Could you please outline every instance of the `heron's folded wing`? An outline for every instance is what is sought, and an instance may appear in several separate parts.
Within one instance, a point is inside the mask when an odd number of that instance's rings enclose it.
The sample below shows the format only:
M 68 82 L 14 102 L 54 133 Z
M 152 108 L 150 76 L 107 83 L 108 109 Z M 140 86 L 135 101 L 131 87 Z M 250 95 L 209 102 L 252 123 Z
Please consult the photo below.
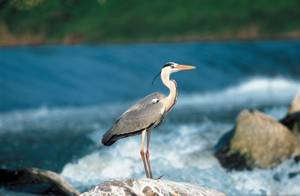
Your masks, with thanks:
M 118 133 L 124 134 L 137 131 L 142 130 L 149 127 L 154 124 L 159 122 L 161 120 L 163 113 L 163 108 L 164 110 L 163 104 L 158 101 L 162 99 L 162 94 L 156 93 L 154 93 L 144 98 L 130 108 L 125 112 L 123 113 L 119 119 L 114 125 L 112 128 Z
M 138 133 L 138 132 L 157 124 L 161 121 L 163 116 L 164 108 L 163 104 L 159 101 L 165 96 L 159 93 L 154 93 L 144 98 L 124 112 L 121 116 L 115 123 L 112 127 L 103 137 L 103 141 L 109 140 L 114 137 L 124 137 L 134 134 Z

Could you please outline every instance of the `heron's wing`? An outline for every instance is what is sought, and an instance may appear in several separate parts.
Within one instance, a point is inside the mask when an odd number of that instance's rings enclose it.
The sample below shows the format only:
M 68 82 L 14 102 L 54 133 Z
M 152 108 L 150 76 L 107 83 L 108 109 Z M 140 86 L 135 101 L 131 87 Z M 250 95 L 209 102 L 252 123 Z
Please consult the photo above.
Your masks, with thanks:
M 154 93 L 147 96 L 139 101 L 125 112 L 121 116 L 115 123 L 110 130 L 105 133 L 102 139 L 102 143 L 106 145 L 110 145 L 119 139 L 125 137 L 136 134 L 143 130 L 159 124 L 162 119 L 164 112 L 164 105 L 159 101 L 165 97 L 160 93 Z

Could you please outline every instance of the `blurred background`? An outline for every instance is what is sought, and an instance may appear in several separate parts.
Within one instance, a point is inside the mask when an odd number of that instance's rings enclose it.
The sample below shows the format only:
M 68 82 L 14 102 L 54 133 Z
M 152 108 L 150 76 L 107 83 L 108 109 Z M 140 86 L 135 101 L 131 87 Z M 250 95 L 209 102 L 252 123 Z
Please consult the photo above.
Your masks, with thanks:
M 144 176 L 144 170 L 139 158 L 139 136 L 119 141 L 109 149 L 98 143 L 102 135 L 125 109 L 142 97 L 155 91 L 169 93 L 158 79 L 155 84 L 151 85 L 152 79 L 160 70 L 164 63 L 170 61 L 198 66 L 196 70 L 172 75 L 178 84 L 179 94 L 177 105 L 162 125 L 153 131 L 151 145 L 154 176 L 164 175 L 166 179 L 189 182 L 207 186 L 225 192 L 230 195 L 239 195 L 243 193 L 260 195 L 269 194 L 299 194 L 299 176 L 292 179 L 287 178 L 289 172 L 300 169 L 299 163 L 291 165 L 288 161 L 273 169 L 229 172 L 222 168 L 213 154 L 215 145 L 221 136 L 233 127 L 238 113 L 244 108 L 256 108 L 278 119 L 284 116 L 293 97 L 300 88 L 300 1 L 296 0 L 232 0 L 148 1 L 130 0 L 126 1 L 116 0 L 0 0 L 0 168 L 12 168 L 35 167 L 55 171 L 63 175 L 70 183 L 81 191 L 106 180 L 117 178 L 140 178 Z
M 140 42 L 181 41 L 237 39 L 278 38 L 296 38 L 300 36 L 299 27 L 300 15 L 299 10 L 300 4 L 299 0 L 245 0 L 241 1 L 235 0 L 192 0 L 188 2 L 182 0 L 164 1 L 157 0 L 149 1 L 129 0 L 125 3 L 121 0 L 94 0 L 90 1 L 76 0 L 0 0 L 0 45 L 55 43 L 76 43 L 87 42 L 91 43 L 132 42 Z

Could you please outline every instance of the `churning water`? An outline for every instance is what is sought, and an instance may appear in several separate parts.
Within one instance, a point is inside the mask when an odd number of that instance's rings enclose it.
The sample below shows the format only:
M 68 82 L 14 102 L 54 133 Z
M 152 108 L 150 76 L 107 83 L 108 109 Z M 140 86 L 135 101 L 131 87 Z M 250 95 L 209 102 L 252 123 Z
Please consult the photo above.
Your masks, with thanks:
M 155 176 L 177 181 L 183 181 L 207 186 L 234 195 L 249 195 L 300 194 L 300 175 L 291 178 L 290 173 L 300 172 L 300 165 L 287 160 L 274 169 L 246 171 L 225 171 L 213 155 L 215 145 L 220 137 L 234 126 L 236 116 L 242 108 L 257 108 L 279 119 L 286 114 L 288 105 L 293 97 L 300 88 L 300 41 L 261 41 L 252 43 L 242 42 L 166 44 L 110 45 L 106 46 L 52 46 L 5 48 L 0 48 L 0 166 L 5 168 L 36 167 L 58 171 L 72 184 L 81 190 L 85 190 L 91 186 L 110 179 L 139 178 L 145 175 L 139 156 L 139 136 L 124 139 L 109 148 L 98 143 L 102 135 L 122 112 L 135 101 L 153 91 L 167 92 L 159 80 L 152 87 L 151 82 L 153 77 L 167 61 L 196 65 L 197 69 L 193 71 L 177 73 L 172 76 L 177 81 L 180 93 L 176 107 L 168 116 L 163 124 L 152 132 L 151 143 L 151 152 L 152 164 Z

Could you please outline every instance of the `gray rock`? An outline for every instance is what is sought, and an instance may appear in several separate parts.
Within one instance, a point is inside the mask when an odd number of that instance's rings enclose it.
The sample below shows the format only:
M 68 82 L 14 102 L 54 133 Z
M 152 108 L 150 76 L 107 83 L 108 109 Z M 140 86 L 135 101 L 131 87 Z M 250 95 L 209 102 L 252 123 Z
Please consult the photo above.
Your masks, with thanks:
M 34 194 L 51 195 L 70 196 L 74 196 L 79 195 L 79 192 L 73 188 L 59 175 L 53 172 L 39 169 L 35 168 L 24 168 L 26 169 L 10 170 L 4 169 L 0 169 L 0 187 L 16 192 L 20 192 Z
M 300 155 L 300 144 L 296 136 L 289 131 L 287 127 L 278 122 L 271 117 L 258 111 L 243 110 L 238 116 L 235 129 L 223 136 L 216 147 L 216 156 L 220 161 L 223 166 L 229 169 L 250 169 L 255 167 L 264 168 L 268 168 L 273 167 L 285 160 L 291 157 Z
M 181 195 L 204 196 L 225 196 L 225 194 L 209 188 L 201 187 L 194 185 L 186 183 L 182 183 L 165 180 L 157 180 L 142 178 L 144 179 L 137 180 L 115 181 L 110 181 L 96 186 L 87 192 L 81 194 L 81 196 L 91 196 L 108 195 L 112 196 L 127 195 L 150 196 L 157 196 L 168 195 L 173 196 Z

